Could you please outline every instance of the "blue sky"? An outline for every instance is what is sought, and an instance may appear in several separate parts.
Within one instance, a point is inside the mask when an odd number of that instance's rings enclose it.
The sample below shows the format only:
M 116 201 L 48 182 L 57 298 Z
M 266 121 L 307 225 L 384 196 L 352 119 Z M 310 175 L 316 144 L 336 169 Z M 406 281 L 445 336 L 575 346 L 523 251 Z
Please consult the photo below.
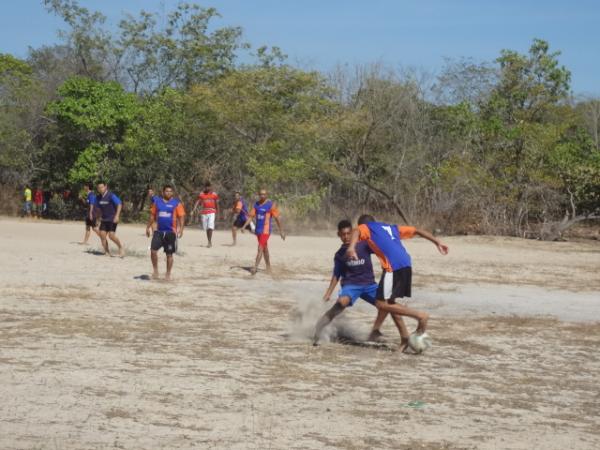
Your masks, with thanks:
M 502 1 L 446 0 L 419 1 L 397 0 L 304 0 L 300 1 L 270 0 L 208 0 L 195 2 L 217 8 L 222 16 L 217 25 L 236 25 L 244 28 L 244 39 L 255 47 L 265 44 L 280 46 L 289 57 L 289 61 L 305 68 L 328 70 L 339 63 L 385 62 L 391 66 L 408 66 L 436 72 L 443 66 L 444 58 L 472 57 L 476 60 L 493 60 L 504 47 L 525 53 L 534 37 L 549 41 L 552 49 L 563 51 L 559 61 L 572 71 L 572 87 L 575 93 L 600 96 L 600 1 L 586 0 L 561 1 L 553 0 L 506 0 Z M 57 42 L 56 30 L 64 25 L 60 20 L 46 12 L 40 0 L 0 0 L 0 51 L 24 58 L 28 48 Z M 102 11 L 108 18 L 109 25 L 115 25 L 125 12 L 136 13 L 142 9 L 151 11 L 172 10 L 178 0 L 79 0 L 80 4 L 90 9 Z

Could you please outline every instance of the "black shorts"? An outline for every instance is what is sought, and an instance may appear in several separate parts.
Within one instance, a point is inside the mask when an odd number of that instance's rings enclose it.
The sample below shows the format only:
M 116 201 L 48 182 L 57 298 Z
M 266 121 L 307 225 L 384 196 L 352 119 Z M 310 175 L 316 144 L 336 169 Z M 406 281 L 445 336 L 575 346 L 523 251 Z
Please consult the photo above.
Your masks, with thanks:
M 238 218 L 233 222 L 232 226 L 237 228 L 239 229 L 243 228 L 244 225 L 246 221 L 241 218 L 238 215 Z M 246 230 L 251 230 L 251 228 L 250 224 L 245 227 Z
M 412 267 L 407 267 L 391 272 L 384 272 L 378 286 L 376 298 L 379 300 L 385 300 L 392 301 L 396 298 L 411 297 L 412 273 Z
M 91 227 L 94 228 L 97 226 L 97 219 L 95 218 L 92 220 L 90 220 L 89 216 L 86 216 L 85 221 L 87 227 Z
M 164 248 L 164 252 L 168 255 L 171 255 L 177 251 L 177 245 L 176 234 L 173 232 L 168 232 L 154 231 L 151 243 L 151 250 L 157 251 L 161 248 Z
M 115 223 L 111 221 L 101 221 L 100 226 L 100 231 L 111 232 L 116 232 L 117 227 L 117 223 Z

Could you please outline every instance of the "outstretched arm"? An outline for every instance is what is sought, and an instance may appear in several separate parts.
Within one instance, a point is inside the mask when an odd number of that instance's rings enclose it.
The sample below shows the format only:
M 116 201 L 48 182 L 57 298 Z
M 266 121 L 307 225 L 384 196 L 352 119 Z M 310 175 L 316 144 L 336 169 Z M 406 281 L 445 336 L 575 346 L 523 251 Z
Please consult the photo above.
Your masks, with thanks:
M 418 229 L 416 229 L 414 233 L 430 241 L 436 246 L 438 250 L 442 255 L 447 255 L 449 250 L 448 246 L 444 244 L 430 233 L 424 230 Z

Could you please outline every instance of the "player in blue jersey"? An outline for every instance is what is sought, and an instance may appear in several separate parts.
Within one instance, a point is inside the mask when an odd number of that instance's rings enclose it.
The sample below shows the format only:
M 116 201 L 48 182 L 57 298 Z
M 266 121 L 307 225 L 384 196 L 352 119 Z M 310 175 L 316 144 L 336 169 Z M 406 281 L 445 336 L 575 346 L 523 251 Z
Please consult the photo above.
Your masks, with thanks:
M 417 333 L 425 333 L 429 316 L 427 313 L 415 310 L 406 306 L 394 303 L 396 298 L 411 297 L 412 271 L 412 263 L 410 257 L 400 240 L 411 238 L 416 235 L 431 241 L 442 255 L 447 255 L 448 247 L 428 232 L 414 227 L 407 227 L 375 221 L 374 217 L 370 215 L 362 215 L 358 220 L 359 225 L 353 232 L 352 238 L 347 251 L 348 256 L 354 260 L 358 260 L 357 246 L 359 242 L 366 241 L 381 262 L 383 273 L 378 286 L 375 305 L 379 309 L 378 316 L 374 328 L 380 326 L 388 313 L 396 314 L 413 318 L 418 320 Z M 403 322 L 399 327 L 402 340 L 401 349 L 407 348 L 409 333 Z
M 317 345 L 323 328 L 348 307 L 352 307 L 359 297 L 374 307 L 378 285 L 375 281 L 371 257 L 373 253 L 367 242 L 358 242 L 356 246 L 357 260 L 349 259 L 346 253 L 352 238 L 352 226 L 350 221 L 344 219 L 338 223 L 338 234 L 343 244 L 334 256 L 334 267 L 332 277 L 326 292 L 323 297 L 324 302 L 329 300 L 339 281 L 342 285 L 337 301 L 321 318 L 317 324 L 313 341 L 313 345 Z M 377 340 L 382 336 L 379 330 L 384 320 L 376 321 L 368 340 Z M 401 321 L 401 317 L 392 315 L 397 326 Z
M 92 231 L 100 237 L 100 233 L 98 227 L 97 220 L 96 207 L 95 209 L 96 196 L 92 189 L 91 183 L 85 183 L 84 188 L 82 201 L 85 202 L 86 207 L 85 222 L 86 229 L 84 239 L 80 244 L 87 245 Z M 92 209 L 92 213 L 90 216 L 90 209 Z
M 166 255 L 167 263 L 166 280 L 171 280 L 171 273 L 173 265 L 173 255 L 177 249 L 177 238 L 181 238 L 183 234 L 185 211 L 183 205 L 179 199 L 173 197 L 174 191 L 172 185 L 164 185 L 162 196 L 154 196 L 149 220 L 147 226 L 146 233 L 149 238 L 152 232 L 151 251 L 151 260 L 153 268 L 153 278 L 157 279 L 159 275 L 158 270 L 158 249 L 163 248 Z
M 246 201 L 244 200 L 239 191 L 236 191 L 234 195 L 234 200 L 231 211 L 233 217 L 232 230 L 232 246 L 235 246 L 237 242 L 237 229 L 245 229 L 242 227 L 246 226 L 245 230 L 246 229 L 254 232 L 254 224 L 251 220 L 248 226 L 245 225 L 249 214 Z
M 285 240 L 285 234 L 280 219 L 280 214 L 278 209 L 276 203 L 268 198 L 268 194 L 266 189 L 259 190 L 259 198 L 250 212 L 242 231 L 249 225 L 253 218 L 256 218 L 256 226 L 255 233 L 257 237 L 258 247 L 255 264 L 251 271 L 253 275 L 257 272 L 259 265 L 264 255 L 267 273 L 271 273 L 270 254 L 269 255 L 268 242 L 272 228 L 272 220 L 274 219 L 278 227 L 282 239 Z
M 92 220 L 96 207 L 100 213 L 100 237 L 105 255 L 111 256 L 107 237 L 115 243 L 118 247 L 120 257 L 124 257 L 124 250 L 122 244 L 115 234 L 120 218 L 122 207 L 122 201 L 113 193 L 109 190 L 107 184 L 101 181 L 97 183 L 97 188 L 98 194 L 96 195 L 95 204 L 90 206 L 89 215 L 90 220 Z

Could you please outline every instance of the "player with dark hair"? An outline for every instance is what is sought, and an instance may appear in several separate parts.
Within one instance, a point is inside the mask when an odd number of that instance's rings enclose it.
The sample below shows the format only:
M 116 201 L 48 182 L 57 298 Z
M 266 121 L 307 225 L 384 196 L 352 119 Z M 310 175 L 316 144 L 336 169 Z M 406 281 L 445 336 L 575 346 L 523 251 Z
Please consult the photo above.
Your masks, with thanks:
M 96 206 L 95 208 L 96 200 L 96 196 L 93 191 L 91 183 L 85 183 L 84 186 L 83 197 L 82 201 L 85 202 L 86 208 L 85 226 L 85 230 L 84 240 L 79 244 L 87 245 L 92 231 L 100 238 L 100 233 L 98 227 L 97 221 Z M 90 209 L 92 210 L 92 214 L 90 216 Z
M 94 218 L 95 207 L 100 210 L 100 237 L 105 255 L 111 256 L 107 237 L 115 243 L 118 247 L 120 257 L 124 257 L 124 250 L 122 245 L 115 233 L 119 222 L 122 209 L 122 201 L 112 192 L 108 188 L 106 182 L 100 181 L 97 185 L 98 194 L 93 205 L 90 205 L 89 214 L 90 221 Z
M 375 306 L 379 309 L 378 317 L 373 328 L 378 328 L 386 317 L 387 313 L 391 313 L 416 319 L 418 323 L 416 332 L 420 334 L 425 333 L 429 314 L 395 303 L 395 298 L 411 297 L 412 271 L 412 265 L 410 257 L 400 240 L 411 238 L 416 235 L 420 236 L 432 242 L 442 255 L 447 255 L 448 247 L 428 232 L 412 227 L 376 222 L 373 216 L 365 214 L 358 219 L 358 227 L 353 231 L 351 241 L 347 250 L 348 257 L 355 261 L 361 258 L 357 250 L 360 242 L 366 242 L 379 259 L 383 270 L 382 276 L 377 289 Z M 401 349 L 405 349 L 408 343 L 409 332 L 400 317 L 402 323 L 399 327 L 402 340 Z
M 167 184 L 163 188 L 162 196 L 155 196 L 151 208 L 151 212 L 146 231 L 147 236 L 150 237 L 152 230 L 151 253 L 151 260 L 153 268 L 153 278 L 157 279 L 159 275 L 158 270 L 158 249 L 163 248 L 166 255 L 166 280 L 171 280 L 171 273 L 174 261 L 173 256 L 177 249 L 177 238 L 181 238 L 183 234 L 185 211 L 183 205 L 179 199 L 174 197 L 174 191 L 173 186 Z
M 267 190 L 263 188 L 259 192 L 259 200 L 254 204 L 242 229 L 242 231 L 249 225 L 253 218 L 256 218 L 256 228 L 255 232 L 258 242 L 258 249 L 254 267 L 250 270 L 253 275 L 257 273 L 258 267 L 264 255 L 267 273 L 271 273 L 270 254 L 269 255 L 268 242 L 272 228 L 272 220 L 274 219 L 277 224 L 281 238 L 285 241 L 285 236 L 280 219 L 280 214 L 275 202 L 269 199 Z
M 242 229 L 245 225 L 248 218 L 248 211 L 247 204 L 241 195 L 240 191 L 236 191 L 234 195 L 234 200 L 231 211 L 233 216 L 232 231 L 232 245 L 235 246 L 237 242 L 237 230 Z M 254 233 L 254 223 L 251 221 L 249 225 L 245 229 L 249 230 Z
M 213 192 L 211 184 L 209 181 L 205 182 L 203 191 L 199 194 L 198 198 L 193 207 L 192 214 L 194 214 L 201 203 L 202 207 L 200 212 L 202 228 L 206 231 L 208 243 L 208 248 L 212 247 L 212 237 L 215 226 L 216 217 L 218 213 L 218 203 L 219 197 L 217 193 Z

